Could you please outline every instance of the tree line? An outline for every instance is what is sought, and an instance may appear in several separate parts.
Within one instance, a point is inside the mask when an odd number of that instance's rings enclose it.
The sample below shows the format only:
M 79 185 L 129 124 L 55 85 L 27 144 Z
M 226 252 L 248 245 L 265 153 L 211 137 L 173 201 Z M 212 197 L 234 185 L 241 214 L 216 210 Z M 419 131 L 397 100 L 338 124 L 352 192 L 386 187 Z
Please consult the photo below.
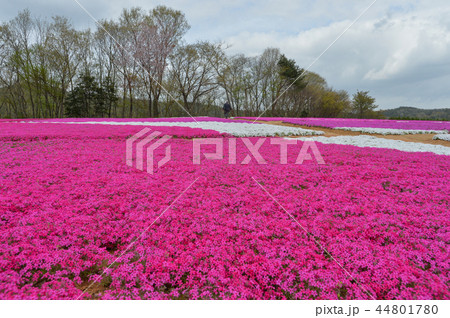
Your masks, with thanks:
M 264 116 L 315 117 L 349 117 L 370 118 L 379 117 L 380 113 L 376 111 L 375 99 L 366 91 L 359 91 L 350 98 L 347 92 L 329 87 L 325 79 L 318 74 L 303 69 L 276 48 L 267 48 L 260 56 L 228 55 L 224 44 L 205 41 L 186 43 L 184 36 L 190 27 L 183 12 L 164 6 L 159 6 L 147 12 L 140 8 L 124 9 L 117 20 L 101 20 L 95 30 L 77 30 L 67 18 L 59 16 L 47 19 L 33 17 L 29 10 L 22 11 L 13 19 L 0 25 L 0 118 L 108 117 L 161 117 L 199 115 L 219 116 L 225 99 L 231 103 L 234 116 L 258 116 L 264 112 Z

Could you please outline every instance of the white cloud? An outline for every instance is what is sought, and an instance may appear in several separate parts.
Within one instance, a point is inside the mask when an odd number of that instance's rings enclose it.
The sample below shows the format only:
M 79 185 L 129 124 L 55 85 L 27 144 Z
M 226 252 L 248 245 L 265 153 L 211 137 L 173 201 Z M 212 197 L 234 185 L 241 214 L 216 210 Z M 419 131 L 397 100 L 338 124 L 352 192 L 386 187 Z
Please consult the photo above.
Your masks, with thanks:
M 410 105 L 430 108 L 450 106 L 450 96 L 446 82 L 435 81 L 450 73 L 450 5 L 418 11 L 407 10 L 395 12 L 389 11 L 381 17 L 370 19 L 363 19 L 351 27 L 311 68 L 326 78 L 331 85 L 338 89 L 348 89 L 351 93 L 359 89 L 375 90 L 377 99 L 384 108 L 399 105 Z M 240 52 L 245 51 L 251 54 L 260 53 L 268 46 L 279 47 L 288 57 L 293 58 L 303 67 L 308 67 L 339 35 L 353 21 L 343 20 L 321 27 L 299 32 L 293 35 L 285 35 L 277 32 L 255 33 L 243 32 L 225 40 L 233 45 L 232 52 Z M 431 99 L 430 80 L 434 86 Z

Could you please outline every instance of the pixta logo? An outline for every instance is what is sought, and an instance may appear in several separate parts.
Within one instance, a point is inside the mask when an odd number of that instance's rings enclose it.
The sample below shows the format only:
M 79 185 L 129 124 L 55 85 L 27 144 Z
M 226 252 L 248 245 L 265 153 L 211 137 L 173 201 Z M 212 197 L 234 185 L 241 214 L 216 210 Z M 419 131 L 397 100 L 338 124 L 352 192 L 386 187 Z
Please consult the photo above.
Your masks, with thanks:
M 164 135 L 156 140 L 162 133 L 155 131 L 149 134 L 152 129 L 146 128 L 126 140 L 126 161 L 127 165 L 132 167 L 134 166 L 133 157 L 133 149 L 136 148 L 136 156 L 135 165 L 136 169 L 144 171 L 144 162 L 146 162 L 146 169 L 147 173 L 152 174 L 154 173 L 154 151 L 168 141 L 172 136 Z M 165 155 L 157 164 L 158 168 L 162 167 L 165 164 L 171 160 L 171 146 L 167 145 L 165 149 Z
M 266 143 L 280 148 L 279 164 L 288 164 L 288 145 L 291 148 L 298 148 L 298 139 L 277 138 L 196 138 L 191 140 L 192 144 L 192 160 L 194 165 L 200 165 L 202 160 L 223 160 L 227 156 L 227 163 L 232 165 L 237 164 L 247 165 L 253 160 L 258 164 L 264 165 L 268 162 L 260 152 L 261 147 Z M 154 174 L 155 158 L 155 150 L 169 141 L 172 137 L 157 131 L 151 132 L 151 129 L 146 128 L 126 140 L 126 161 L 127 165 L 146 172 L 150 174 Z M 304 161 L 315 160 L 319 164 L 325 164 L 324 160 L 321 155 L 314 141 L 303 141 L 296 157 L 295 164 L 303 164 Z M 165 155 L 155 164 L 159 168 L 171 160 L 171 145 L 165 145 Z M 214 152 L 211 152 L 211 148 L 201 150 L 208 146 L 214 146 Z M 238 160 L 238 153 L 245 156 L 242 160 Z M 136 153 L 135 160 L 133 160 L 134 148 Z

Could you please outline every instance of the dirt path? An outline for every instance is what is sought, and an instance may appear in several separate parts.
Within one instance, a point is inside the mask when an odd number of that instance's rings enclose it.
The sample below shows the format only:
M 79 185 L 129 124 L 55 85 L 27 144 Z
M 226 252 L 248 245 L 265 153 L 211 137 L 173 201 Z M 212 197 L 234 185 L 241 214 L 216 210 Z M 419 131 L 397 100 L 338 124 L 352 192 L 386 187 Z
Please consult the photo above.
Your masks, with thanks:
M 441 140 L 433 140 L 433 137 L 437 134 L 423 134 L 401 135 L 390 135 L 372 134 L 357 132 L 336 129 L 317 127 L 313 127 L 293 124 L 280 121 L 269 121 L 257 120 L 256 122 L 260 123 L 276 125 L 292 127 L 297 127 L 310 130 L 323 131 L 325 134 L 321 136 L 327 137 L 348 136 L 369 135 L 387 139 L 395 140 L 399 140 L 407 142 L 417 142 L 427 144 L 440 145 L 450 147 L 450 142 Z M 312 137 L 310 136 L 291 136 L 294 137 Z

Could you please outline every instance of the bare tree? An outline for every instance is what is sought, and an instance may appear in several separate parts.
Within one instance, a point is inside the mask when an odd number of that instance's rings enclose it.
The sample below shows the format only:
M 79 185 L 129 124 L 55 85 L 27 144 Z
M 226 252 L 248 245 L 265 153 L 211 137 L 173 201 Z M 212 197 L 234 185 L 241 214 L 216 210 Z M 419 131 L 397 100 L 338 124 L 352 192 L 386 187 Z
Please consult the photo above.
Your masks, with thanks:
M 101 83 L 107 81 L 115 89 L 119 80 L 117 55 L 118 57 L 120 48 L 119 50 L 115 41 L 105 30 L 114 34 L 117 34 L 117 30 L 114 30 L 117 24 L 106 21 L 101 21 L 102 27 L 98 28 L 94 38 L 96 51 L 96 58 L 98 69 L 98 76 Z M 117 103 L 109 103 L 107 106 L 108 117 L 117 117 Z
M 137 55 L 147 73 L 147 81 L 150 94 L 148 94 L 149 98 L 149 114 L 153 117 L 159 117 L 159 100 L 163 90 L 162 85 L 166 69 L 167 69 L 169 56 L 174 50 L 183 36 L 190 27 L 184 15 L 181 11 L 171 9 L 165 6 L 159 6 L 152 10 L 141 26 Z
M 199 104 L 200 99 L 218 87 L 217 78 L 214 68 L 208 57 L 213 50 L 212 45 L 204 41 L 199 43 L 182 46 L 177 49 L 170 59 L 171 63 L 171 77 L 176 84 L 178 95 L 182 98 L 185 108 L 191 112 Z

